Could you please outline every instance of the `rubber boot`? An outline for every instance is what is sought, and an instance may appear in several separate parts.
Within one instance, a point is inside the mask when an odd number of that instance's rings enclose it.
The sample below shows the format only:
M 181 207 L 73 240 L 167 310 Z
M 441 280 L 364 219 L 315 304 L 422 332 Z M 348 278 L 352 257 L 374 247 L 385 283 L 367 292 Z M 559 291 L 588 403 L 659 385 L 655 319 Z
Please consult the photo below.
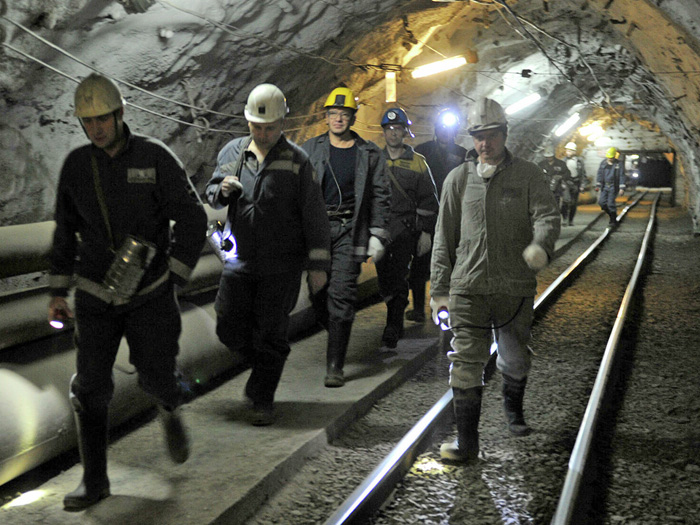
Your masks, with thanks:
M 483 387 L 476 387 L 465 389 L 453 387 L 453 406 L 458 436 L 455 441 L 442 444 L 440 450 L 441 458 L 449 461 L 469 464 L 478 461 L 479 445 L 479 436 L 478 427 L 480 418 Z
M 170 457 L 172 461 L 178 464 L 184 463 L 188 459 L 190 450 L 190 442 L 188 434 L 181 417 L 179 408 L 170 410 L 160 405 L 158 407 L 159 416 L 164 430 L 166 446 Z
M 344 363 L 348 345 L 352 325 L 352 321 L 328 321 L 327 368 L 327 372 L 324 382 L 324 386 L 332 388 L 344 386 L 345 382 L 343 371 Z
M 426 317 L 425 314 L 425 301 L 426 295 L 425 286 L 425 282 L 421 282 L 416 284 L 411 288 L 413 295 L 413 309 L 406 312 L 405 317 L 407 320 L 419 323 L 425 322 Z
M 110 496 L 110 484 L 107 475 L 108 412 L 106 410 L 95 413 L 76 412 L 75 416 L 78 432 L 79 451 L 84 471 L 81 483 L 75 490 L 64 497 L 64 506 L 65 510 L 73 511 L 82 510 L 89 507 Z
M 617 220 L 616 212 L 608 212 L 609 218 L 610 218 L 609 222 L 609 226 L 615 227 L 616 226 L 617 226 Z
M 399 306 L 394 299 L 387 304 L 387 317 L 386 326 L 383 333 L 382 340 L 383 345 L 388 348 L 396 348 L 399 339 L 403 337 L 404 327 L 403 320 L 405 305 Z
M 515 435 L 522 436 L 529 434 L 532 430 L 525 422 L 523 412 L 523 401 L 527 378 L 527 376 L 521 380 L 517 380 L 503 373 L 503 384 L 502 389 L 504 400 L 504 406 L 506 418 L 510 432 Z

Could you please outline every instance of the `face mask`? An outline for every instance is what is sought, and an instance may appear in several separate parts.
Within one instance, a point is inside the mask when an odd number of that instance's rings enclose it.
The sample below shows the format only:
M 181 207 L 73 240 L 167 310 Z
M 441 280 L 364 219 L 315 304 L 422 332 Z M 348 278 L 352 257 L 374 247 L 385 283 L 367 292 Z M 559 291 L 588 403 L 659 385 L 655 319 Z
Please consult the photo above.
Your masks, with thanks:
M 477 174 L 485 180 L 488 180 L 495 172 L 498 166 L 479 162 L 477 165 Z

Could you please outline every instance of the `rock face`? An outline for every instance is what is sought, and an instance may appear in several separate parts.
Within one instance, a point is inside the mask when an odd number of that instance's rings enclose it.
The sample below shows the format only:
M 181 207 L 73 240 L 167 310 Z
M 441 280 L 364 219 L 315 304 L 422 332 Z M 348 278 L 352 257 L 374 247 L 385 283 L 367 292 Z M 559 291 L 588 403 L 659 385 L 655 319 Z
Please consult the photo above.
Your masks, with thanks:
M 675 150 L 678 155 L 675 177 L 679 200 L 691 213 L 700 208 L 699 192 L 700 66 L 700 7 L 692 0 L 641 1 L 637 0 L 553 2 L 535 0 L 501 3 L 357 0 L 352 2 L 291 0 L 60 0 L 0 0 L 0 108 L 3 116 L 0 126 L 0 226 L 51 219 L 58 172 L 67 152 L 87 140 L 72 113 L 72 97 L 77 81 L 95 69 L 119 81 L 128 102 L 125 119 L 133 128 L 163 140 L 180 156 L 200 190 L 212 172 L 218 150 L 230 139 L 248 132 L 242 111 L 248 92 L 258 83 L 273 82 L 285 92 L 291 110 L 286 133 L 298 143 L 325 130 L 321 109 L 328 92 L 342 83 L 353 89 L 362 104 L 355 129 L 363 136 L 384 145 L 378 120 L 385 109 L 399 103 L 414 121 L 415 145 L 432 137 L 432 119 L 439 107 L 452 106 L 462 115 L 463 131 L 469 102 L 480 96 L 491 96 L 506 106 L 534 91 L 544 96 L 540 103 L 511 117 L 508 146 L 518 155 L 537 161 L 545 141 L 560 146 L 574 138 L 594 166 L 603 149 L 589 144 L 573 130 L 560 137 L 552 136 L 553 128 L 575 110 L 581 114 L 579 126 L 596 118 L 606 123 L 617 148 L 630 151 Z M 466 55 L 470 63 L 459 70 L 421 79 L 411 79 L 410 71 L 416 66 L 454 55 Z M 396 71 L 398 102 L 385 102 L 385 72 Z M 472 143 L 464 131 L 458 139 L 468 148 Z

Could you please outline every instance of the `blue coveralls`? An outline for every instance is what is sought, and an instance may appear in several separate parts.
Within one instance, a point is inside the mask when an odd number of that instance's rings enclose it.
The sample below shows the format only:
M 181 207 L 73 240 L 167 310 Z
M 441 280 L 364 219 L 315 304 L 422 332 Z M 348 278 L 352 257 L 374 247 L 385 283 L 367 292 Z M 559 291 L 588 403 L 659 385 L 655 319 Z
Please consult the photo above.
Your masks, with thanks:
M 609 215 L 611 223 L 616 220 L 616 198 L 620 189 L 625 189 L 625 174 L 624 167 L 618 159 L 612 159 L 612 163 L 607 162 L 610 159 L 606 159 L 601 162 L 598 170 L 596 180 L 596 186 L 600 192 L 598 202 L 602 210 Z

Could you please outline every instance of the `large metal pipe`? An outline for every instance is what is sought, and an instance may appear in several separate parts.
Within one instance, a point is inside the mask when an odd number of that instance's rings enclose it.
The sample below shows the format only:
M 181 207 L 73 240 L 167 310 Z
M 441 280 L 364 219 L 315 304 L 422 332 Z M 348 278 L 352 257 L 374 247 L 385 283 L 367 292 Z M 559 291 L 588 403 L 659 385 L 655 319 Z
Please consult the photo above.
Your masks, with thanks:
M 0 448 L 0 485 L 5 483 L 76 446 L 77 439 L 71 408 L 68 402 L 68 385 L 75 368 L 75 352 L 70 325 L 59 332 L 49 327 L 46 317 L 48 299 L 45 286 L 4 295 L 0 299 Z M 205 254 L 200 259 L 190 282 L 181 295 L 183 330 L 180 340 L 179 366 L 186 381 L 192 384 L 204 384 L 234 367 L 242 366 L 242 361 L 220 343 L 215 334 L 215 315 L 210 293 L 196 293 L 216 289 L 222 265 L 214 254 Z M 24 273 L 44 270 L 53 229 L 53 222 L 0 228 L 0 277 L 20 275 Z M 138 387 L 135 369 L 129 362 L 126 342 L 122 341 L 114 368 L 115 394 L 110 407 L 111 425 L 116 426 L 151 408 L 154 402 Z M 315 322 L 304 274 L 302 278 L 302 291 L 292 315 L 290 331 L 297 334 Z M 363 299 L 376 293 L 376 273 L 373 265 L 364 263 L 360 281 L 360 294 Z M 38 242 L 19 241 L 16 235 L 31 235 Z M 21 265 L 13 262 L 14 257 L 24 261 Z

